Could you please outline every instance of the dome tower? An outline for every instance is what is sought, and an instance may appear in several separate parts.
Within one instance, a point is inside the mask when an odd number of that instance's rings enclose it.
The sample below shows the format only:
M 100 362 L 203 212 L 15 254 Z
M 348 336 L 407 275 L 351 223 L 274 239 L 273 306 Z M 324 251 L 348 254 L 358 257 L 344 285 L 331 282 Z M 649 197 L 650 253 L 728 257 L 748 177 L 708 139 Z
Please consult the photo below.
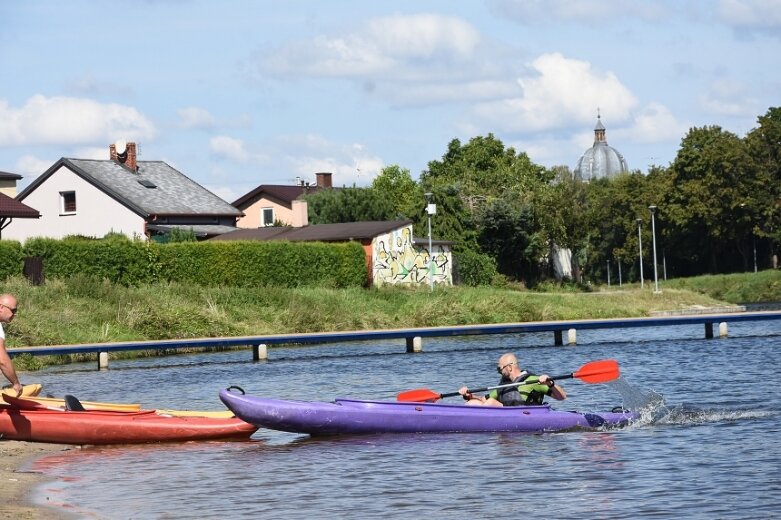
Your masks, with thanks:
M 574 173 L 575 178 L 587 182 L 601 178 L 614 178 L 620 174 L 628 172 L 628 167 L 625 159 L 617 150 L 607 144 L 605 136 L 605 128 L 601 121 L 601 117 L 598 113 L 597 123 L 594 130 L 595 136 L 593 146 L 585 151 L 579 160 L 575 168 Z

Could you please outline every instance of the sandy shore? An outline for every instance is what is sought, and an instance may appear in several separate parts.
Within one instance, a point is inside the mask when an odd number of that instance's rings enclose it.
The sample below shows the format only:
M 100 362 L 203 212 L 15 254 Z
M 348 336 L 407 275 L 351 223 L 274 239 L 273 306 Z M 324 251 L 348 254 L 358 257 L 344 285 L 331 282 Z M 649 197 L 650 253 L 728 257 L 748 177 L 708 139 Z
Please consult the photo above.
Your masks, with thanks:
M 27 465 L 35 459 L 50 453 L 66 450 L 73 447 L 57 444 L 33 443 L 18 441 L 0 441 L 0 518 L 5 518 L 21 520 L 46 520 L 54 518 L 66 518 L 65 514 L 59 516 L 55 510 L 31 505 L 28 499 L 28 494 L 33 487 L 45 479 L 44 475 L 26 470 Z

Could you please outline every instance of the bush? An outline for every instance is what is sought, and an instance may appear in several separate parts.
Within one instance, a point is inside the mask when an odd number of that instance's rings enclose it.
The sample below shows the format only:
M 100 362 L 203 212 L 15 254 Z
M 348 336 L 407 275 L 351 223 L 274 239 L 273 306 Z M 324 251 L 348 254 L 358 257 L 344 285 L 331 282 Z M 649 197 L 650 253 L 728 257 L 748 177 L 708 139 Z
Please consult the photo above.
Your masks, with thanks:
M 23 262 L 24 256 L 21 245 L 18 241 L 12 240 L 2 240 L 0 243 L 0 279 L 6 279 L 13 276 L 22 274 Z
M 503 279 L 498 273 L 495 260 L 491 257 L 468 249 L 465 249 L 454 253 L 454 283 L 462 283 L 469 286 L 483 286 L 491 285 Z
M 68 237 L 62 240 L 38 238 L 28 240 L 24 247 L 13 241 L 0 242 L 0 276 L 5 277 L 21 274 L 24 255 L 43 257 L 45 277 L 55 279 L 80 278 L 80 285 L 85 280 L 104 280 L 126 286 L 134 286 L 161 281 L 194 284 L 206 286 L 253 287 L 262 286 L 291 287 L 364 287 L 368 279 L 365 252 L 358 242 L 341 243 L 295 242 L 276 241 L 198 242 L 184 241 L 161 244 L 129 239 L 121 235 L 112 234 L 103 239 L 91 239 L 83 237 Z

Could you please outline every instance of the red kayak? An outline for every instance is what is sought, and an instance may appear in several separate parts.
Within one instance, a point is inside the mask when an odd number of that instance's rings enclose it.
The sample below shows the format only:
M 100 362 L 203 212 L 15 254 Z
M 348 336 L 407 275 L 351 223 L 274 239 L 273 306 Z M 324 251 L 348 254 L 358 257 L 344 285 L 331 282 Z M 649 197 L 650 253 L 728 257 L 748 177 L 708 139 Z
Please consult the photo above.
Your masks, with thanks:
M 247 439 L 259 428 L 236 418 L 223 418 L 161 415 L 152 410 L 132 412 L 97 411 L 74 411 L 42 409 L 23 409 L 12 406 L 1 406 L 0 411 L 0 437 L 4 439 L 51 443 L 99 445 L 234 439 Z

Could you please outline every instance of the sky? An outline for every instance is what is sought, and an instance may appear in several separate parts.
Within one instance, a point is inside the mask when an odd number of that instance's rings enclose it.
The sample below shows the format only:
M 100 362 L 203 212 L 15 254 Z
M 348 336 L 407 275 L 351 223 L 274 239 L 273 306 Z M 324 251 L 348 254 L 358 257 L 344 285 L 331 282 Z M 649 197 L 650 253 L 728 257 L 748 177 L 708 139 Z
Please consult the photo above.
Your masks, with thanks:
M 0 5 L 0 171 L 21 174 L 20 190 L 62 157 L 108 159 L 108 145 L 121 139 L 138 144 L 139 160 L 162 160 L 230 202 L 262 184 L 295 184 L 297 179 L 315 183 L 315 172 L 332 172 L 334 186 L 368 186 L 385 166 L 398 164 L 417 179 L 430 161 L 441 159 L 452 139 L 464 141 L 490 133 L 543 166 L 574 165 L 593 142 L 598 112 L 609 144 L 623 154 L 632 170 L 670 164 L 689 128 L 716 125 L 741 137 L 757 125 L 757 118 L 781 103 L 781 0 L 399 0 L 391 2 L 348 0 L 132 0 L 1 0 Z

